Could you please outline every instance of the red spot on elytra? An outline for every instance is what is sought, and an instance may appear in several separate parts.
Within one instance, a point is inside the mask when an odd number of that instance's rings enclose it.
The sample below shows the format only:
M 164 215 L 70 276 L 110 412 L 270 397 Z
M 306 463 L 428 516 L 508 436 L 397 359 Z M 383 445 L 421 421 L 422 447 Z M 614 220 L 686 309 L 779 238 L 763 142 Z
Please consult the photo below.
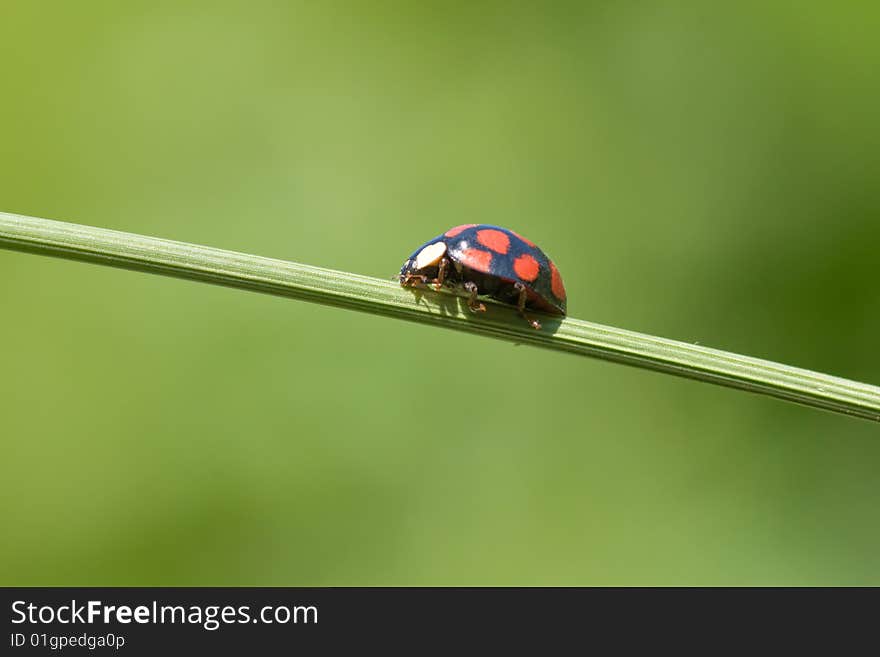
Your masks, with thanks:
M 535 243 L 515 232 L 511 231 L 512 233 L 522 241 L 528 245 L 532 247 L 536 247 Z
M 563 282 L 558 270 L 554 264 L 550 261 L 551 279 L 551 289 L 553 293 L 559 300 L 564 301 L 566 300 L 566 293 Z
M 477 225 L 475 224 L 466 224 L 454 227 L 448 230 L 444 235 L 447 237 L 454 237 L 458 235 L 462 232 Z
M 468 248 L 463 250 L 458 254 L 457 259 L 464 265 L 472 269 L 482 272 L 488 272 L 492 261 L 492 253 L 474 248 Z
M 514 270 L 519 278 L 526 281 L 533 281 L 538 278 L 539 270 L 539 263 L 534 257 L 528 254 L 522 254 L 514 262 Z
M 478 231 L 476 236 L 479 243 L 502 255 L 507 253 L 510 245 L 510 239 L 506 234 L 498 230 L 490 229 L 484 229 Z

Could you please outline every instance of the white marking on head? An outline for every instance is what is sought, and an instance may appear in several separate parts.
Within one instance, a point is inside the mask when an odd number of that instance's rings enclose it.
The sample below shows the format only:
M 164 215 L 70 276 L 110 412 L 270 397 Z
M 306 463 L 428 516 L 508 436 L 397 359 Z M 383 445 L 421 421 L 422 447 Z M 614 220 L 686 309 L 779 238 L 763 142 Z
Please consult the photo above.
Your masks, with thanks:
M 446 252 L 446 245 L 443 241 L 430 244 L 423 248 L 417 255 L 415 259 L 415 270 L 421 270 L 429 266 L 436 265 Z

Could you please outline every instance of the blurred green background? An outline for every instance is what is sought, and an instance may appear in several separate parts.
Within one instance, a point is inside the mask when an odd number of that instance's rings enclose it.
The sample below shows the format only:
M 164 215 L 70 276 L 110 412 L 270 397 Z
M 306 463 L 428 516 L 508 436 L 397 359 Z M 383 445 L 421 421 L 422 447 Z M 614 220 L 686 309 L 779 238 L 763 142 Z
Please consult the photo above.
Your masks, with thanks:
M 215 246 L 388 278 L 415 247 L 453 224 L 501 223 L 537 241 L 557 262 L 566 280 L 570 315 L 880 384 L 880 248 L 880 51 L 876 3 L 545 3 L 521 7 L 507 2 L 39 2 L 3 0 L 0 17 L 0 209 Z M 13 585 L 880 584 L 880 430 L 876 424 L 645 371 L 367 315 L 162 277 L 0 251 L 0 584 Z

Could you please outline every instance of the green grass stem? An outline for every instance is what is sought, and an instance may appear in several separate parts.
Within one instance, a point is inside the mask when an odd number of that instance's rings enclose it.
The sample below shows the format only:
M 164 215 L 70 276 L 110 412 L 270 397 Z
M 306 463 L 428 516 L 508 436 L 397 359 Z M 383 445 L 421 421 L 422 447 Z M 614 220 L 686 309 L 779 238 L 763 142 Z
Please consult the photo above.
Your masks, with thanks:
M 214 248 L 88 226 L 0 212 L 0 248 L 70 259 L 233 287 L 473 333 L 513 342 L 593 357 L 762 394 L 829 411 L 880 421 L 880 387 L 759 359 L 570 318 L 561 319 L 536 314 L 545 326 L 541 331 L 532 330 L 511 308 L 494 303 L 488 313 L 470 314 L 462 298 L 449 293 L 403 289 L 397 282 Z

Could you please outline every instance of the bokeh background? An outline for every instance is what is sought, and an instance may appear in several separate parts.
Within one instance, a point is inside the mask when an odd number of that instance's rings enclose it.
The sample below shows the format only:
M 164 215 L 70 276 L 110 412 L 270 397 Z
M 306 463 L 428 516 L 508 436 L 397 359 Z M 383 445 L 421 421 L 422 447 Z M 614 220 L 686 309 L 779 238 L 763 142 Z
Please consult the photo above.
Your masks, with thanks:
M 389 278 L 415 246 L 452 225 L 468 222 L 500 223 L 533 238 L 555 259 L 565 278 L 573 316 L 880 384 L 880 183 L 880 51 L 876 3 L 768 2 L 721 3 L 295 2 L 4 2 L 0 8 L 0 209 L 210 245 Z M 673 377 L 433 328 L 207 285 L 5 251 L 0 255 L 0 583 L 8 585 L 880 584 L 880 431 L 878 425 Z

